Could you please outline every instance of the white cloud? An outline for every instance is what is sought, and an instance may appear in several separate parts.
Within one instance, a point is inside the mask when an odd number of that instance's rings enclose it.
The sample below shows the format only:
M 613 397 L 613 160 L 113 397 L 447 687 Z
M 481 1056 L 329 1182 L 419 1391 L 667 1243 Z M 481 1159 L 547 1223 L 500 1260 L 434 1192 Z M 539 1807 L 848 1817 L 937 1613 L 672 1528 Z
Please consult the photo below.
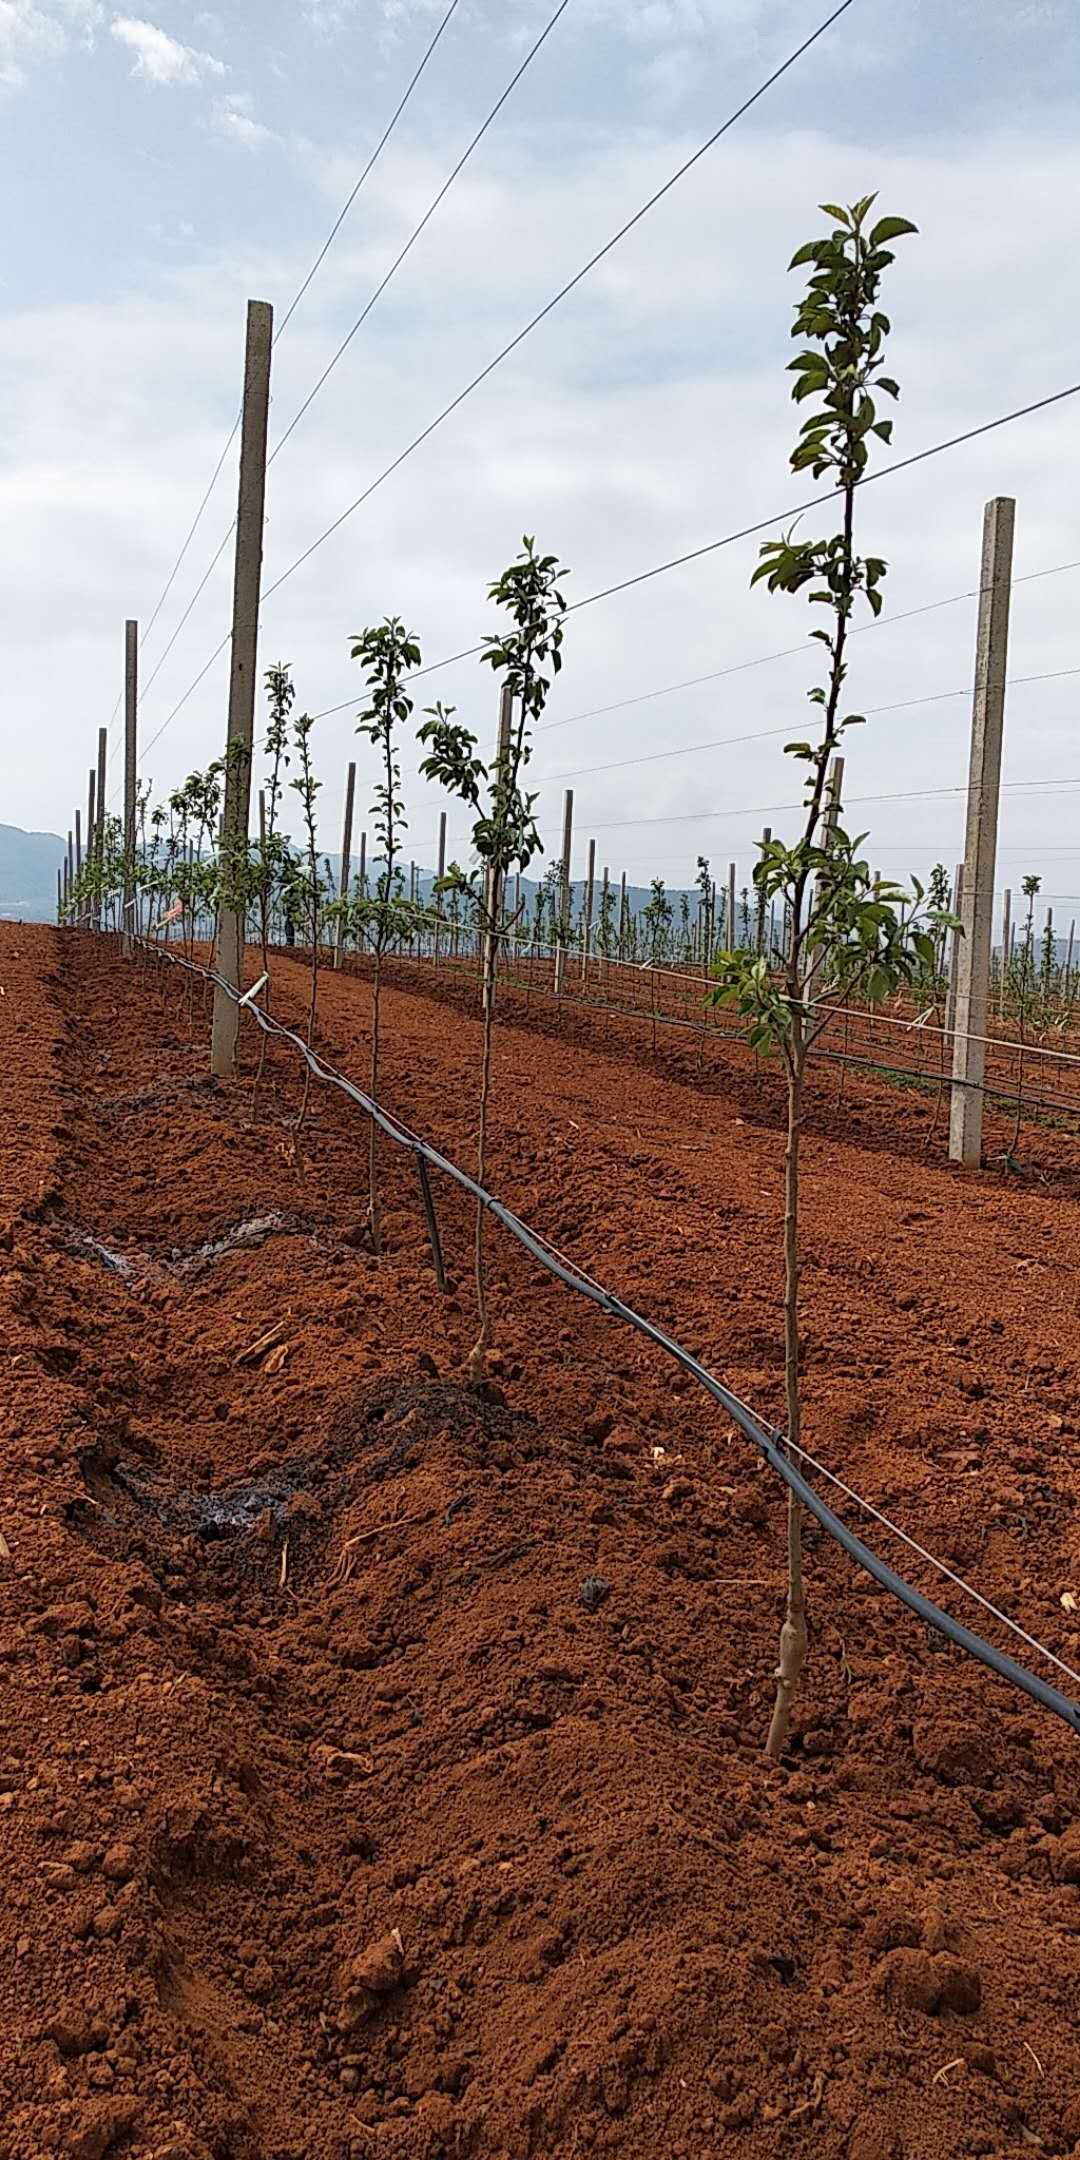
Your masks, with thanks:
M 1020 132 L 903 150 L 781 130 L 730 141 L 264 607 L 262 657 L 292 659 L 302 700 L 317 711 L 356 690 L 347 635 L 395 610 L 422 633 L 426 659 L 462 649 L 492 624 L 484 589 L 529 529 L 570 563 L 577 597 L 803 498 L 786 465 L 797 421 L 783 373 L 796 280 L 784 270 L 793 247 L 815 227 L 815 201 L 880 183 L 884 208 L 912 215 L 922 228 L 889 273 L 900 456 L 1072 379 L 1074 336 L 1069 285 L 1046 274 L 1065 254 L 1080 175 L 1077 147 Z M 85 774 L 97 719 L 112 711 L 123 617 L 150 612 L 235 414 L 246 292 L 286 298 L 311 257 L 199 262 L 149 296 L 8 317 L 0 327 L 0 393 L 9 416 L 8 506 L 0 526 L 0 583 L 10 599 L 9 698 L 56 714 L 50 733 L 26 731 L 9 784 L 15 822 L 56 829 Z M 462 183 L 270 474 L 266 576 L 269 584 L 680 157 L 682 137 L 628 141 L 566 130 L 556 141 L 516 139 Z M 544 829 L 558 822 L 564 777 L 573 770 L 581 847 L 595 831 L 602 863 L 685 883 L 699 850 L 746 873 L 754 833 L 799 792 L 776 739 L 593 775 L 584 768 L 798 721 L 813 660 L 800 657 L 542 735 L 534 764 Z M 859 514 L 865 543 L 890 558 L 885 621 L 853 654 L 852 702 L 872 707 L 959 689 L 972 678 L 973 603 L 894 623 L 901 611 L 972 589 L 985 497 L 1016 494 L 1019 575 L 1077 556 L 1068 473 L 1077 453 L 1080 399 L 870 489 Z M 572 618 L 553 720 L 799 643 L 802 609 L 746 590 L 757 542 L 751 539 Z M 960 855 L 968 709 L 964 698 L 875 717 L 852 743 L 852 795 L 956 785 L 949 798 L 860 808 L 883 865 L 896 873 Z M 446 161 L 431 143 L 374 174 L 363 220 L 343 234 L 274 358 L 273 438 L 281 434 Z M 1007 779 L 1078 777 L 1072 682 L 1010 691 Z M 1046 866 L 1046 897 L 1077 886 L 1072 798 L 1003 797 L 1002 861 L 1009 869 Z M 1074 575 L 1017 587 L 1010 672 L 1021 676 L 1076 665 Z M 226 630 L 232 565 L 228 548 L 143 708 L 145 737 L 154 732 Z M 223 655 L 151 754 L 146 768 L 159 790 L 219 751 L 227 664 Z M 146 654 L 147 675 L 234 512 L 234 452 Z M 337 830 L 345 760 L 356 753 L 352 707 L 318 726 L 325 824 Z M 486 737 L 494 723 L 490 686 L 470 661 L 421 687 L 446 697 Z M 430 863 L 441 807 L 407 761 L 411 853 Z M 47 635 L 54 590 L 69 592 L 62 640 Z M 325 176 L 335 202 L 356 167 L 351 156 Z
M 216 128 L 229 139 L 234 140 L 249 149 L 279 140 L 275 132 L 254 117 L 250 93 L 234 93 L 221 99 L 215 104 L 213 117 Z
M 25 81 L 24 63 L 36 57 L 53 57 L 63 51 L 66 41 L 64 26 L 53 7 L 35 5 L 35 0 L 0 0 L 0 87 L 17 88 Z
M 213 56 L 182 44 L 159 27 L 143 19 L 116 16 L 111 23 L 111 34 L 134 54 L 133 74 L 158 85 L 192 85 L 209 75 L 222 77 L 227 71 L 224 64 Z
M 74 36 L 87 49 L 93 48 L 96 31 L 105 16 L 102 0 L 0 0 L 0 89 L 20 87 L 26 79 L 24 63 L 59 58 L 68 48 Z

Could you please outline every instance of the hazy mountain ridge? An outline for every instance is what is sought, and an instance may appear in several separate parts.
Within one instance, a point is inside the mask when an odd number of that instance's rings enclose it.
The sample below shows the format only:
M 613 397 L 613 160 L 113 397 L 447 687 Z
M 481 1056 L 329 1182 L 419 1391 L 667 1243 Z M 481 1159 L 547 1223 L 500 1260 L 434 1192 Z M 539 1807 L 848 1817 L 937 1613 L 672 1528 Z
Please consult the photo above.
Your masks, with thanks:
M 0 824 L 0 917 L 39 921 L 54 921 L 56 916 L 56 872 L 66 853 L 66 840 L 52 832 L 29 832 L 12 825 Z

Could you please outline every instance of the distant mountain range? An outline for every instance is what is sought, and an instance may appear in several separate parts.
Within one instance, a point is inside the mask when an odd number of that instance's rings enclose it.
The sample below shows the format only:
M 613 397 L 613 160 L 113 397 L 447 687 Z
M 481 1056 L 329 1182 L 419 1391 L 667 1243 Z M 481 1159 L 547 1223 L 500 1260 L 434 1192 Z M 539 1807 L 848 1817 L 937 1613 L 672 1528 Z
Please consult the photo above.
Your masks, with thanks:
M 36 921 L 56 921 L 56 872 L 66 853 L 66 841 L 59 835 L 49 832 L 28 832 L 12 825 L 0 824 L 0 919 L 18 919 Z
M 53 922 L 56 918 L 56 873 L 66 851 L 66 841 L 52 832 L 29 832 L 11 825 L 0 824 L 0 919 Z M 631 916 L 639 916 L 650 902 L 650 888 L 628 884 L 627 897 Z M 434 893 L 435 871 L 418 869 L 418 898 L 430 902 Z M 521 897 L 531 921 L 538 882 L 526 877 L 521 879 Z M 682 888 L 674 888 L 667 893 L 676 930 L 681 920 Z M 584 881 L 572 882 L 572 919 L 580 917 L 584 895 Z M 686 893 L 691 923 L 696 920 L 700 896 L 694 887 Z M 340 855 L 321 856 L 336 883 L 340 875 Z M 1057 964 L 1065 965 L 1068 942 L 1060 936 L 1055 939 Z M 598 873 L 594 898 L 594 923 L 598 917 L 600 902 L 600 878 Z M 743 896 L 739 889 L 737 923 L 742 928 Z M 410 865 L 407 858 L 403 865 L 405 888 L 408 892 Z M 382 865 L 378 861 L 369 866 L 369 878 L 376 877 Z M 1036 931 L 1036 956 L 1042 955 L 1040 937 Z M 614 883 L 616 909 L 618 904 L 618 883 Z M 717 901 L 722 910 L 722 890 Z M 354 856 L 353 877 L 358 866 Z
M 56 920 L 56 872 L 66 852 L 66 842 L 59 834 L 27 831 L 0 823 L 0 918 L 50 922 Z M 631 913 L 638 914 L 648 904 L 650 893 L 648 887 L 628 886 L 627 895 Z M 418 896 L 427 902 L 432 898 L 436 872 L 419 868 Z M 520 890 L 531 916 L 538 882 L 523 877 Z M 572 907 L 575 918 L 580 911 L 584 892 L 583 880 L 574 882 Z M 340 855 L 321 856 L 336 881 L 340 875 Z M 677 922 L 679 918 L 680 894 L 676 889 L 668 894 Z M 692 917 L 696 912 L 698 894 L 693 890 L 688 897 Z M 601 879 L 597 876 L 594 909 L 599 910 Z M 403 864 L 405 888 L 407 892 L 410 866 L 407 860 Z M 377 862 L 370 865 L 369 874 L 374 879 L 382 865 Z M 355 878 L 357 865 L 355 856 L 352 865 Z

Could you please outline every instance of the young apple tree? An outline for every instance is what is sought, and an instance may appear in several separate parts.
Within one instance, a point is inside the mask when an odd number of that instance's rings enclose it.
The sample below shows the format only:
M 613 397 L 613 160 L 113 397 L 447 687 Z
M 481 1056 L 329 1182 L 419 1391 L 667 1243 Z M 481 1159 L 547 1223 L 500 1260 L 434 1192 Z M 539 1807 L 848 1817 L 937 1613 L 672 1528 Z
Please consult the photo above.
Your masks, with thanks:
M 791 458 L 792 469 L 832 478 L 840 504 L 839 530 L 825 539 L 801 539 L 792 531 L 763 545 L 752 583 L 765 580 L 771 592 L 801 593 L 827 613 L 827 624 L 809 632 L 825 653 L 825 680 L 808 693 L 821 718 L 817 739 L 790 742 L 786 752 L 807 767 L 803 829 L 791 845 L 778 838 L 762 841 L 753 879 L 766 908 L 778 896 L 784 904 L 786 947 L 782 966 L 774 971 L 765 957 L 743 948 L 720 956 L 712 1002 L 736 1007 L 755 1050 L 780 1053 L 787 1081 L 784 1243 L 784 1317 L 787 1453 L 799 1465 L 801 1432 L 799 1293 L 800 1144 L 807 1053 L 828 1023 L 832 1007 L 857 997 L 879 1002 L 933 963 L 934 916 L 917 885 L 913 898 L 875 878 L 860 850 L 863 836 L 850 838 L 826 801 L 829 763 L 845 732 L 863 718 L 842 708 L 849 631 L 859 603 L 879 615 L 886 565 L 881 558 L 856 552 L 855 503 L 874 437 L 888 443 L 893 422 L 878 416 L 878 399 L 899 397 L 898 383 L 883 371 L 883 347 L 891 325 L 876 303 L 883 273 L 894 258 L 887 243 L 916 230 L 905 218 L 873 218 L 874 195 L 849 207 L 823 205 L 832 229 L 798 249 L 791 266 L 811 266 L 808 288 L 796 311 L 792 335 L 808 342 L 791 363 L 796 403 L 814 402 Z M 807 1654 L 800 1504 L 789 1492 L 787 1608 L 781 1635 L 776 1697 L 766 1748 L 777 1759 L 788 1742 L 792 1697 Z
M 421 646 L 397 617 L 389 617 L 380 625 L 363 630 L 352 645 L 351 654 L 365 668 L 368 703 L 359 716 L 357 732 L 366 735 L 380 753 L 381 769 L 373 806 L 377 839 L 382 851 L 382 865 L 372 894 L 361 892 L 349 903 L 345 929 L 358 942 L 366 942 L 373 953 L 374 969 L 370 1078 L 370 1095 L 377 1100 L 379 1075 L 382 967 L 386 947 L 399 936 L 415 912 L 401 894 L 396 864 L 406 826 L 395 732 L 413 713 L 413 700 L 404 687 L 405 677 L 421 665 Z M 369 1229 L 374 1253 L 381 1251 L 381 1220 L 375 1125 L 372 1119 L 369 1134 Z
M 489 597 L 510 612 L 511 625 L 502 636 L 487 637 L 483 658 L 497 675 L 510 702 L 510 727 L 489 767 L 476 754 L 478 738 L 453 719 L 453 708 L 433 707 L 418 734 L 428 750 L 420 770 L 463 802 L 474 814 L 472 846 L 481 868 L 468 874 L 452 863 L 442 885 L 472 902 L 483 946 L 483 1034 L 478 1116 L 478 1182 L 485 1185 L 496 985 L 500 937 L 504 930 L 502 901 L 508 875 L 525 872 L 542 847 L 534 816 L 535 795 L 524 791 L 523 780 L 531 755 L 531 732 L 543 712 L 553 677 L 561 670 L 565 602 L 559 584 L 566 574 L 554 555 L 538 556 L 533 538 L 524 536 L 522 552 L 490 588 Z M 480 1332 L 470 1358 L 470 1371 L 482 1378 L 490 1331 L 484 1268 L 484 1208 L 478 1202 L 475 1231 L 475 1273 Z
M 305 940 L 310 946 L 310 990 L 306 1037 L 309 1050 L 312 1046 L 316 1022 L 322 916 L 328 893 L 319 866 L 316 803 L 322 783 L 316 778 L 311 753 L 311 735 L 315 719 L 304 713 L 293 719 L 293 740 L 298 762 L 297 775 L 288 785 L 300 797 L 304 826 L 304 846 L 298 855 L 289 850 L 284 860 L 286 903 L 293 918 L 302 924 Z M 311 1066 L 305 1065 L 304 1089 L 296 1130 L 297 1137 L 303 1128 L 310 1094 Z

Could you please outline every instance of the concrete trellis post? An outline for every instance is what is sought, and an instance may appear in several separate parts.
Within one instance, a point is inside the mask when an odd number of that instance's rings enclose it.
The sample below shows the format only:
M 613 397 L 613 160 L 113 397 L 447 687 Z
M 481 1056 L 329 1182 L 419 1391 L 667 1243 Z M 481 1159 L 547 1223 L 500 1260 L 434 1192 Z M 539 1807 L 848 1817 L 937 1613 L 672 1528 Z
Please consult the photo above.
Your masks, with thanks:
M 1075 934 L 1075 919 L 1071 919 L 1067 945 L 1064 979 L 1064 1001 L 1067 1006 L 1070 999 L 1073 955 Z
M 77 805 L 74 812 L 75 871 L 77 878 L 81 876 L 82 862 L 81 808 Z
M 88 875 L 92 875 L 95 854 L 96 768 L 91 766 L 88 777 L 86 848 L 86 860 Z M 88 904 L 83 914 L 87 924 L 92 924 L 92 910 Z
M 999 988 L 999 1014 L 1004 1012 L 1005 1005 L 1007 972 L 1010 958 L 1011 936 L 1011 889 L 1006 889 L 1003 896 L 1002 921 L 1001 968 Z
M 581 978 L 584 983 L 587 976 L 592 940 L 592 923 L 595 881 L 595 866 L 596 846 L 595 839 L 591 838 L 588 845 L 587 874 L 584 901 Z
M 350 876 L 352 831 L 356 773 L 356 765 L 354 761 L 348 763 L 344 815 L 341 866 L 339 882 L 339 901 L 341 910 L 339 914 L 335 938 L 334 957 L 334 968 L 340 968 L 345 932 L 344 912 L 348 904 Z
M 56 915 L 57 923 L 61 923 L 63 912 L 63 864 L 59 863 L 57 867 L 57 884 Z
M 130 956 L 134 929 L 136 834 L 138 651 L 138 623 L 130 619 L 125 622 L 125 664 L 124 687 L 125 723 L 123 855 L 124 864 L 123 891 L 122 950 Z
M 608 865 L 602 868 L 601 899 L 599 921 L 604 933 L 604 942 L 605 948 L 602 956 L 605 962 L 608 957 L 606 950 L 608 921 L 608 914 L 610 883 Z M 606 975 L 606 967 L 600 971 Z
M 973 1168 L 981 1164 L 987 1019 L 1013 549 L 1015 502 L 1008 497 L 988 501 L 984 513 L 975 676 L 971 737 L 960 950 L 957 962 L 954 1019 L 955 1032 L 949 1151 L 951 1160 Z
M 95 860 L 99 876 L 99 896 L 95 906 L 95 922 L 98 929 L 102 927 L 102 916 L 103 900 L 100 893 L 100 878 L 104 868 L 106 812 L 105 788 L 107 755 L 107 728 L 99 727 L 98 735 L 96 790 L 95 847 Z
M 734 951 L 736 947 L 736 863 L 729 863 L 726 900 L 725 942 L 728 950 Z
M 567 788 L 564 799 L 563 842 L 560 869 L 559 915 L 555 941 L 556 945 L 554 976 L 554 989 L 556 996 L 562 993 L 566 945 L 568 940 L 570 909 L 570 878 L 573 814 L 573 791 Z
M 361 833 L 358 876 L 361 895 L 366 895 L 367 879 L 367 836 L 366 830 Z
M 440 815 L 437 877 L 440 882 L 445 874 L 446 859 L 447 814 L 444 810 Z M 435 897 L 434 957 L 437 963 L 439 958 L 440 942 L 443 908 L 443 893 L 437 889 Z
M 618 959 L 621 963 L 625 957 L 625 939 L 627 904 L 627 874 L 625 870 L 621 873 L 617 952 Z
M 265 498 L 266 452 L 273 312 L 268 302 L 248 301 L 238 500 L 234 562 L 232 637 L 224 805 L 224 852 L 226 868 L 240 855 L 248 836 Z M 215 988 L 211 1044 L 211 1068 L 218 1078 L 228 1077 L 233 1070 L 240 1015 L 234 995 L 218 984 Z M 240 989 L 245 925 L 241 908 L 222 906 L 218 925 L 218 971 L 234 993 Z

